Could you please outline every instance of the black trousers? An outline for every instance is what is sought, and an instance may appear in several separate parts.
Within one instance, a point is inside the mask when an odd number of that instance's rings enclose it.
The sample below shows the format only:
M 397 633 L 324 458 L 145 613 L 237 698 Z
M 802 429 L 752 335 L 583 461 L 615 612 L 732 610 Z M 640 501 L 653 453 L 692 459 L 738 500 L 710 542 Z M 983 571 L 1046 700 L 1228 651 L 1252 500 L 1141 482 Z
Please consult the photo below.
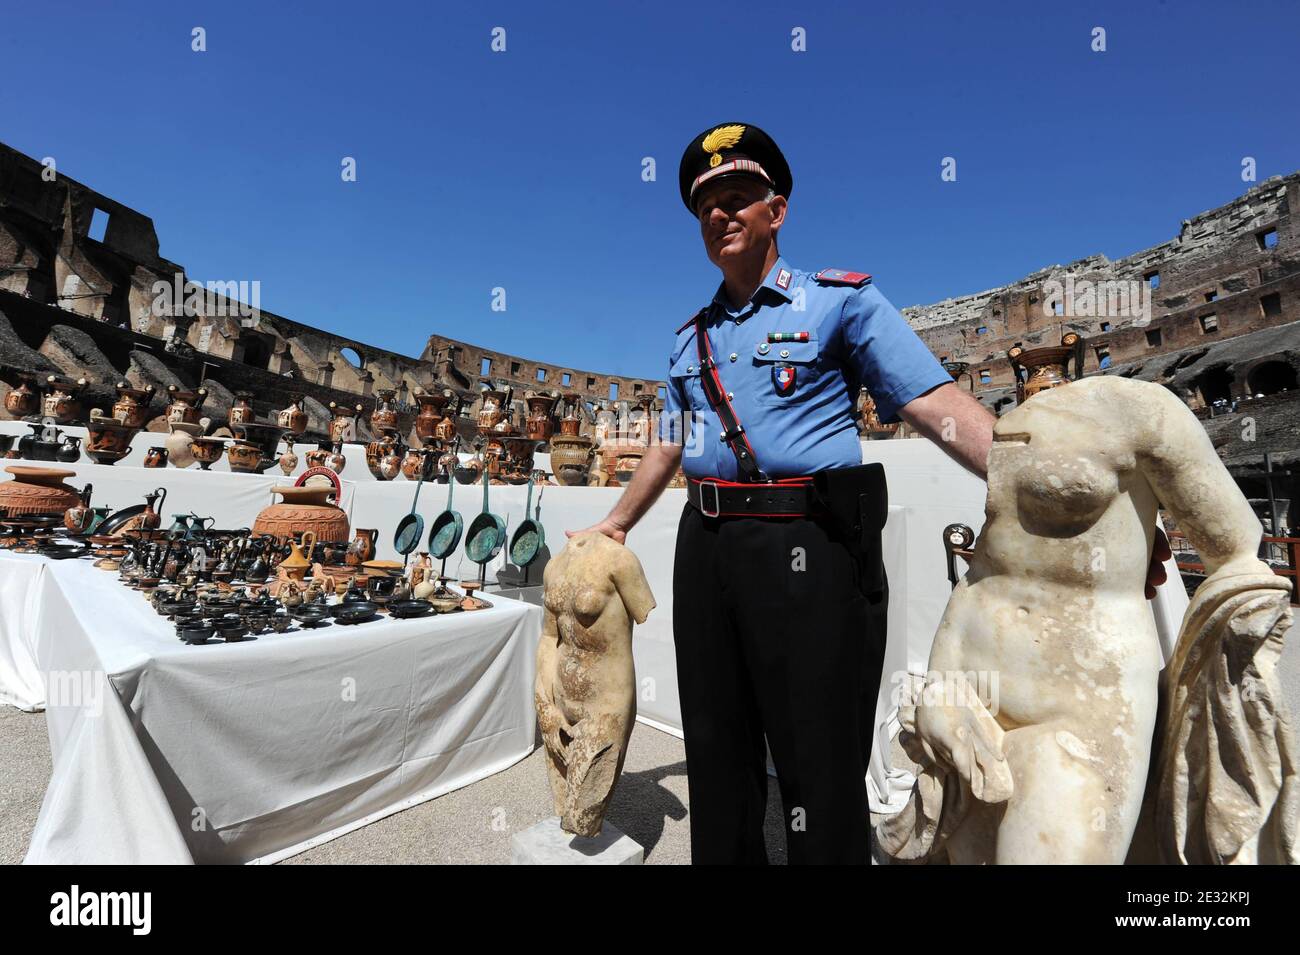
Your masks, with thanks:
M 789 862 L 869 864 L 869 814 L 865 780 L 874 729 L 874 712 L 884 655 L 886 598 L 869 600 L 860 588 L 856 552 L 837 538 L 828 520 L 807 518 L 709 518 L 688 504 L 679 522 L 674 570 L 674 642 L 687 761 L 692 858 L 695 864 L 767 864 L 763 832 L 767 790 L 765 737 L 776 769 L 784 808 Z

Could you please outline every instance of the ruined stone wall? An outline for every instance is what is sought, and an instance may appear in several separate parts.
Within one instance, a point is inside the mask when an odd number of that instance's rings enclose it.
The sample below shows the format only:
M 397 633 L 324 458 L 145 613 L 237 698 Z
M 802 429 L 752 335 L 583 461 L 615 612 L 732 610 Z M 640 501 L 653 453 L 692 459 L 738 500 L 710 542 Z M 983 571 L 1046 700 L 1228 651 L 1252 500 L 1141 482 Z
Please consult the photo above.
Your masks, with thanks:
M 1088 340 L 1085 373 L 1150 359 L 1196 345 L 1226 340 L 1265 328 L 1300 321 L 1300 229 L 1291 211 L 1300 206 L 1300 173 L 1269 179 L 1228 204 L 1185 220 L 1177 238 L 1113 262 L 1099 254 L 1062 266 L 1048 267 L 1007 286 L 931 305 L 906 308 L 903 313 L 940 360 L 969 361 L 977 395 L 1004 400 L 1014 381 L 1006 353 L 1009 348 L 1057 344 L 1064 331 L 1077 331 Z M 1149 325 L 1135 307 L 1149 294 Z M 1105 292 L 1139 291 L 1127 299 Z M 1072 281 L 1074 296 L 1063 294 Z

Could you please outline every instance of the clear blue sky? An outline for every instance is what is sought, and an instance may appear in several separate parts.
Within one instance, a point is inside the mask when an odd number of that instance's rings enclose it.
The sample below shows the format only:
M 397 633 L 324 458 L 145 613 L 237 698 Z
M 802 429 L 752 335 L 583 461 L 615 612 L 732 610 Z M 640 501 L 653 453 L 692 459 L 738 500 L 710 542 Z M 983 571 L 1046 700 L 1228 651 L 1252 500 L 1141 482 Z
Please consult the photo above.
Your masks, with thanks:
M 682 148 L 695 133 L 721 121 L 755 122 L 782 144 L 796 178 L 781 250 L 797 267 L 865 270 L 899 308 L 997 286 L 1041 267 L 1099 252 L 1116 257 L 1173 237 L 1182 219 L 1241 194 L 1241 157 L 1256 157 L 1259 179 L 1300 169 L 1295 48 L 1300 4 L 1286 3 L 1096 2 L 1068 4 L 862 3 L 449 3 L 7 2 L 0 31 L 1 141 L 36 157 L 54 156 L 61 171 L 154 218 L 163 255 L 185 265 L 193 279 L 260 280 L 264 309 L 412 356 L 434 332 L 544 361 L 630 376 L 662 378 L 673 330 L 711 297 L 719 279 L 678 196 L 676 169 Z M 357 158 L 358 182 L 340 181 L 343 156 Z M 190 51 L 192 27 L 207 29 L 207 53 Z M 490 52 L 491 29 L 506 28 L 507 52 Z M 807 29 L 807 53 L 790 51 L 793 27 Z M 944 156 L 957 159 L 957 182 L 939 179 Z M 1094 26 L 1106 28 L 1106 53 L 1089 49 Z M 507 312 L 489 309 L 496 285 L 507 289 Z M 640 180 L 645 155 L 658 162 L 657 182 Z

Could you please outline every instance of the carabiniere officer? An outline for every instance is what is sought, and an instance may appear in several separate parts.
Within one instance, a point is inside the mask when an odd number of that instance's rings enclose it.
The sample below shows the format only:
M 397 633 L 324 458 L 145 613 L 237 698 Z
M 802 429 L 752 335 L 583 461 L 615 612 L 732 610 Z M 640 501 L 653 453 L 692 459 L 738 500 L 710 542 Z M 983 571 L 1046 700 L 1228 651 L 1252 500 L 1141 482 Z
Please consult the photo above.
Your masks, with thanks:
M 886 587 L 879 542 L 888 501 L 880 465 L 864 465 L 853 411 L 861 385 L 868 387 L 883 423 L 902 419 L 971 471 L 984 478 L 994 419 L 973 397 L 962 391 L 865 273 L 830 268 L 808 273 L 792 266 L 778 250 L 792 187 L 791 171 L 773 139 L 750 123 L 724 123 L 694 137 L 680 160 L 681 198 L 697 220 L 706 253 L 724 277 L 711 302 L 677 330 L 668 366 L 667 398 L 657 445 L 649 448 L 626 491 L 598 529 L 621 542 L 682 465 L 689 495 L 678 526 L 673 585 L 673 628 L 688 774 L 692 859 L 695 863 L 767 863 L 763 832 L 767 788 L 765 739 L 778 773 L 790 863 L 869 863 L 869 813 L 865 781 L 884 651 Z

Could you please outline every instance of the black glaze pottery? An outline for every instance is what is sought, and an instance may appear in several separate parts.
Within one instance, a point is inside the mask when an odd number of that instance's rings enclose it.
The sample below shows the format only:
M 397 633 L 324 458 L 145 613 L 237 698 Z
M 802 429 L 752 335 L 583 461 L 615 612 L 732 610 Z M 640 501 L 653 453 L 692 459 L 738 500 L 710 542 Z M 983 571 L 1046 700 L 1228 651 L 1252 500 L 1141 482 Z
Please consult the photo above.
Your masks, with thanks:
M 389 615 L 395 618 L 414 618 L 426 616 L 432 613 L 435 607 L 428 601 L 421 599 L 410 599 L 390 602 L 387 607 Z
M 334 618 L 337 623 L 344 624 L 357 624 L 374 618 L 377 614 L 379 608 L 376 603 L 366 600 L 356 600 L 337 605 L 334 610 Z

